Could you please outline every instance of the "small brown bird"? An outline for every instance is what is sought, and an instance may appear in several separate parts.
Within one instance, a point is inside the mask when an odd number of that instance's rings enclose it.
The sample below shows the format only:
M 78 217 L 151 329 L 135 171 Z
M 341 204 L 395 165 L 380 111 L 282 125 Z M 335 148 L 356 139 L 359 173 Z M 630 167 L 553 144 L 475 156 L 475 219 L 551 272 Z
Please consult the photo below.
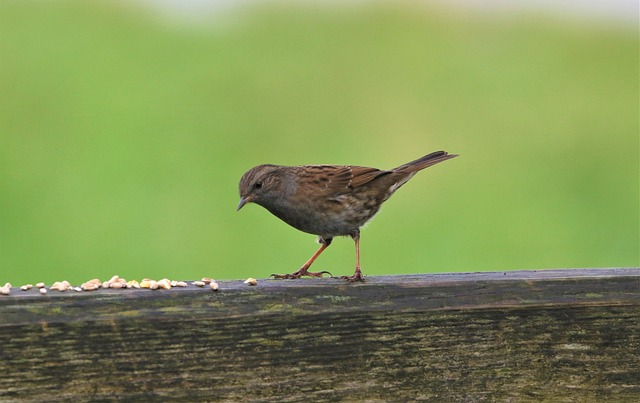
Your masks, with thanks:
M 304 276 L 321 277 L 329 272 L 309 272 L 309 267 L 330 244 L 335 236 L 351 236 L 355 242 L 356 252 L 356 268 L 353 276 L 343 276 L 342 278 L 351 281 L 363 281 L 361 269 L 359 248 L 360 228 L 377 213 L 380 207 L 394 192 L 415 175 L 418 171 L 457 156 L 443 151 L 437 151 L 411 162 L 390 170 L 381 170 L 374 168 L 355 166 L 328 165 L 284 166 L 266 164 L 256 166 L 245 173 L 241 179 L 239 189 L 241 198 L 237 208 L 239 210 L 246 204 L 252 202 L 260 205 L 288 224 L 302 231 L 316 235 L 321 246 L 299 270 L 290 274 L 273 274 L 273 278 L 292 279 Z

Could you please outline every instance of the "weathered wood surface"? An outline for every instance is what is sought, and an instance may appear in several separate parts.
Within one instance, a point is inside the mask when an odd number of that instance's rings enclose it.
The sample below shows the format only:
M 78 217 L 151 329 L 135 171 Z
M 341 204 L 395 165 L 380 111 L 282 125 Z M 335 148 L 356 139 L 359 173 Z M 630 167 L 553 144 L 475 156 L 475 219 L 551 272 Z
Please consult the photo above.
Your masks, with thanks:
M 348 284 L 336 279 L 290 280 L 261 280 L 255 288 L 238 281 L 220 282 L 220 291 L 193 287 L 158 291 L 144 290 L 101 290 L 94 292 L 50 292 L 45 296 L 13 289 L 11 296 L 0 296 L 0 401 L 45 400 L 302 401 L 395 401 L 418 400 L 455 401 L 639 401 L 640 395 L 640 269 L 588 269 L 371 277 L 363 284 Z

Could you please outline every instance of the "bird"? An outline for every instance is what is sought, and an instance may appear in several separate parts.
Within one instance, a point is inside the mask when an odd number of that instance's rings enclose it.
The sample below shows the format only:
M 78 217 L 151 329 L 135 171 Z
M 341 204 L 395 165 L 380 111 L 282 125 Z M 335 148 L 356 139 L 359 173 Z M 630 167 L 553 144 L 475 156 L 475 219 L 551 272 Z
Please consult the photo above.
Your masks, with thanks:
M 299 270 L 289 274 L 273 274 L 269 276 L 278 279 L 297 279 L 304 276 L 321 277 L 326 274 L 333 276 L 328 271 L 314 272 L 309 271 L 310 267 L 336 236 L 350 236 L 355 242 L 356 267 L 353 276 L 340 277 L 351 282 L 364 281 L 360 265 L 360 228 L 378 212 L 382 204 L 418 172 L 428 167 L 458 156 L 444 151 L 436 151 L 410 162 L 389 170 L 383 170 L 369 167 L 346 165 L 315 165 L 289 166 L 269 164 L 258 165 L 248 170 L 241 178 L 239 185 L 240 200 L 237 208 L 237 212 L 249 203 L 258 204 L 289 225 L 301 231 L 318 236 L 320 247 L 302 266 Z

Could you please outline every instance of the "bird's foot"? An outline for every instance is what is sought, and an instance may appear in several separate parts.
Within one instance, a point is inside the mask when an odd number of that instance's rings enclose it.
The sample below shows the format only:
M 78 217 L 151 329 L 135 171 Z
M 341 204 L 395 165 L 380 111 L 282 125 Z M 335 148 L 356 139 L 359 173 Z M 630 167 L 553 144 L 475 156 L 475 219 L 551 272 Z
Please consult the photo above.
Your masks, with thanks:
M 356 271 L 353 276 L 341 276 L 340 278 L 349 282 L 355 282 L 357 281 L 364 282 L 364 277 L 363 277 L 361 272 L 360 271 Z
M 331 273 L 327 271 L 315 272 L 310 272 L 306 269 L 302 269 L 290 274 L 271 274 L 270 277 L 277 279 L 298 279 L 304 276 L 306 276 L 318 278 L 322 278 L 324 274 L 328 274 L 331 278 L 332 277 Z

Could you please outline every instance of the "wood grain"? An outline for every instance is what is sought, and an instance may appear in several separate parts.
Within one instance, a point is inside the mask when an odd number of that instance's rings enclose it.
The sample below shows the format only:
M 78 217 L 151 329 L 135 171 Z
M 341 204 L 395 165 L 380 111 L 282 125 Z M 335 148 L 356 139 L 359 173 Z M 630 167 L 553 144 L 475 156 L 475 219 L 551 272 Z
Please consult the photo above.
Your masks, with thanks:
M 237 281 L 223 281 L 218 292 L 195 287 L 166 290 L 101 290 L 93 292 L 50 292 L 45 296 L 13 289 L 10 296 L 0 296 L 0 401 L 23 400 L 49 400 L 292 401 L 381 401 L 426 400 L 449 401 L 637 401 L 640 391 L 640 269 L 588 269 L 368 277 L 365 284 L 348 284 L 336 279 L 286 280 L 260 280 L 254 288 Z

